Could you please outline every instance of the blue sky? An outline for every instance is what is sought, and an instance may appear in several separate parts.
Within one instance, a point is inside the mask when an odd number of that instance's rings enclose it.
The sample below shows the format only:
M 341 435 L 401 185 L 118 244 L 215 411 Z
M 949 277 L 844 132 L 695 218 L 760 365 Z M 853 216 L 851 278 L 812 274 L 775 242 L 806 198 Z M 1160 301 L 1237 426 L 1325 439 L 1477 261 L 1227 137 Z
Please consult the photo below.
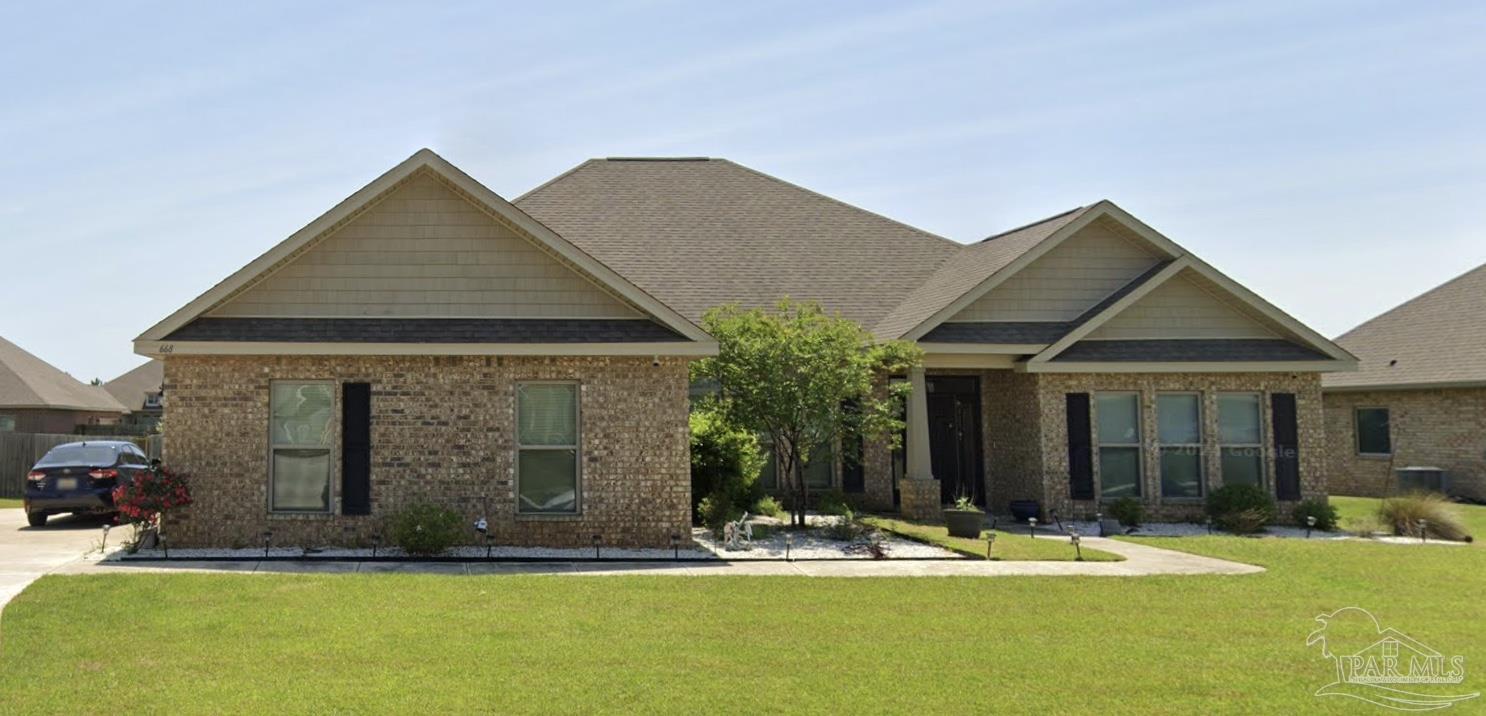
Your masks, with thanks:
M 967 241 L 1107 197 L 1325 334 L 1333 335 L 1486 260 L 1486 235 L 1479 218 L 1486 182 L 1486 3 L 1077 3 L 989 2 L 524 3 L 359 3 L 34 4 L 0 9 L 0 262 L 0 334 L 82 379 L 113 377 L 143 360 L 131 353 L 130 339 L 422 146 L 431 147 L 503 196 L 513 197 L 589 157 L 619 155 L 723 156 L 956 240 Z

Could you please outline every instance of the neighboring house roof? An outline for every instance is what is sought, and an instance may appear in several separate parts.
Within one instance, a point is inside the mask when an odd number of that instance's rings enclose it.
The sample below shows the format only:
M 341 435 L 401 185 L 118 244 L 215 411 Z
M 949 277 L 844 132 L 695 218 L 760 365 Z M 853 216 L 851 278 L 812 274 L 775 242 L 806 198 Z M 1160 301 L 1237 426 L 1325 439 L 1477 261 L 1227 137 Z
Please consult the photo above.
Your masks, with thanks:
M 163 383 L 163 363 L 158 360 L 150 360 L 105 383 L 102 387 L 119 402 L 132 409 L 141 407 L 147 398 L 162 391 Z
M 1360 325 L 1334 340 L 1360 359 L 1359 370 L 1351 373 L 1325 376 L 1322 386 L 1328 390 L 1346 390 L 1486 385 L 1486 265 L 1482 265 L 1418 296 Z
M 870 328 L 963 249 L 963 245 L 841 202 L 727 160 L 715 159 L 591 159 L 515 200 L 517 206 L 694 321 L 713 306 L 735 303 L 748 307 L 771 306 L 783 297 L 817 301 L 825 308 Z
M 22 408 L 124 413 L 127 409 L 100 387 L 83 383 L 3 338 L 0 338 L 0 408 Z

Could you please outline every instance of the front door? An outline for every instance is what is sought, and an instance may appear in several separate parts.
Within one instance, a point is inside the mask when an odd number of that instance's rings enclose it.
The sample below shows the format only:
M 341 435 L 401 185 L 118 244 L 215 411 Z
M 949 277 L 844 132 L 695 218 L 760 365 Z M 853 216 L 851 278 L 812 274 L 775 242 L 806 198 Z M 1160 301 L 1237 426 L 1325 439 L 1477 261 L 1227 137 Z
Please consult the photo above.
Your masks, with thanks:
M 972 376 L 928 376 L 926 380 L 931 464 L 934 477 L 941 481 L 941 496 L 944 503 L 951 503 L 960 497 L 969 497 L 979 506 L 985 503 L 982 475 L 982 451 L 979 378 Z

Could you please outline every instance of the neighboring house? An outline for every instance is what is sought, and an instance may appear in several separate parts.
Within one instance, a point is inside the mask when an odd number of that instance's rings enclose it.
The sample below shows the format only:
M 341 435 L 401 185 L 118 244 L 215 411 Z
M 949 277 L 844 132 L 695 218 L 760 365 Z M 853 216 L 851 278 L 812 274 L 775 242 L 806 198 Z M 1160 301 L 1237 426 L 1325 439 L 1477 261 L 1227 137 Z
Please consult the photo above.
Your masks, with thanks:
M 1445 488 L 1452 493 L 1486 500 L 1486 266 L 1481 266 L 1371 319 L 1335 340 L 1361 360 L 1358 372 L 1329 375 L 1323 380 L 1332 490 L 1335 494 L 1381 496 L 1403 491 L 1396 471 L 1406 468 L 1436 468 L 1444 472 Z M 1430 484 L 1429 475 L 1416 475 L 1406 485 Z
M 509 203 L 429 150 L 423 149 L 136 339 L 135 351 L 165 362 L 165 460 L 196 477 L 195 504 L 172 522 L 180 544 L 246 544 L 270 529 L 278 543 L 327 543 L 366 538 L 382 529 L 382 519 L 420 501 L 449 505 L 472 520 L 483 514 L 502 543 L 664 545 L 689 529 L 688 362 L 716 352 L 716 342 L 698 327 L 705 310 L 722 303 L 770 304 L 784 296 L 817 301 L 886 339 L 916 340 L 926 351 L 925 366 L 899 378 L 913 383 L 905 448 L 896 455 L 883 442 L 835 450 L 817 460 L 811 479 L 874 506 L 932 518 L 942 502 L 966 494 L 1000 512 L 1013 499 L 1028 499 L 1062 515 L 1091 514 L 1116 497 L 1135 497 L 1157 518 L 1194 514 L 1206 492 L 1224 483 L 1255 483 L 1286 501 L 1325 494 L 1320 374 L 1354 366 L 1350 355 L 1105 200 L 966 246 L 878 216 L 724 160 L 605 159 L 588 161 Z
M 148 434 L 153 432 L 163 413 L 164 400 L 163 385 L 163 363 L 158 360 L 150 360 L 103 384 L 106 391 L 122 404 L 129 408 L 130 412 L 120 423 L 121 431 L 133 434 Z
M 83 383 L 5 339 L 0 338 L 0 432 L 15 432 L 72 434 L 82 427 L 115 424 L 128 410 L 100 387 Z

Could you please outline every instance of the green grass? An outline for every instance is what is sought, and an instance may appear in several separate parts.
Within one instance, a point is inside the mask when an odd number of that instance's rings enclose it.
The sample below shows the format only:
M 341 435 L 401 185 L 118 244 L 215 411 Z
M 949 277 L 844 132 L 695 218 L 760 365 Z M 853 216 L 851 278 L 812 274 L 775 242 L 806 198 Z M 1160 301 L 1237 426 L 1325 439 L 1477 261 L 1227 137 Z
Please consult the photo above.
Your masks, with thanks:
M 865 517 L 863 521 L 886 531 L 917 541 L 935 545 L 969 557 L 984 559 L 986 552 L 985 540 L 951 537 L 945 525 L 914 522 L 882 517 Z M 997 536 L 992 549 L 992 559 L 1011 561 L 1047 560 L 1056 561 L 1073 561 L 1076 556 L 1075 550 L 1068 541 L 1040 539 L 1035 540 L 1024 534 L 995 530 Z M 1085 547 L 1081 550 L 1084 561 L 1123 561 L 1122 556 Z
M 1345 529 L 1350 521 L 1376 515 L 1377 510 L 1382 500 L 1375 498 L 1330 496 L 1330 503 L 1337 508 L 1342 529 Z M 1476 538 L 1474 545 L 1479 546 L 1486 546 L 1486 506 L 1461 504 L 1456 506 L 1470 534 Z
M 158 574 L 42 577 L 0 613 L 0 692 L 4 713 L 132 711 L 185 713 L 474 712 L 995 713 L 1366 713 L 1373 706 L 1316 699 L 1313 694 L 1335 671 L 1305 640 L 1318 614 L 1356 605 L 1441 652 L 1466 655 L 1469 672 L 1460 692 L 1486 689 L 1486 549 L 1351 542 L 1201 537 L 1131 540 L 1263 565 L 1267 573 L 1235 576 L 822 579 L 783 577 L 558 577 L 524 576 Z
M 20 509 L 23 505 L 22 500 L 18 498 L 0 498 L 0 509 Z

